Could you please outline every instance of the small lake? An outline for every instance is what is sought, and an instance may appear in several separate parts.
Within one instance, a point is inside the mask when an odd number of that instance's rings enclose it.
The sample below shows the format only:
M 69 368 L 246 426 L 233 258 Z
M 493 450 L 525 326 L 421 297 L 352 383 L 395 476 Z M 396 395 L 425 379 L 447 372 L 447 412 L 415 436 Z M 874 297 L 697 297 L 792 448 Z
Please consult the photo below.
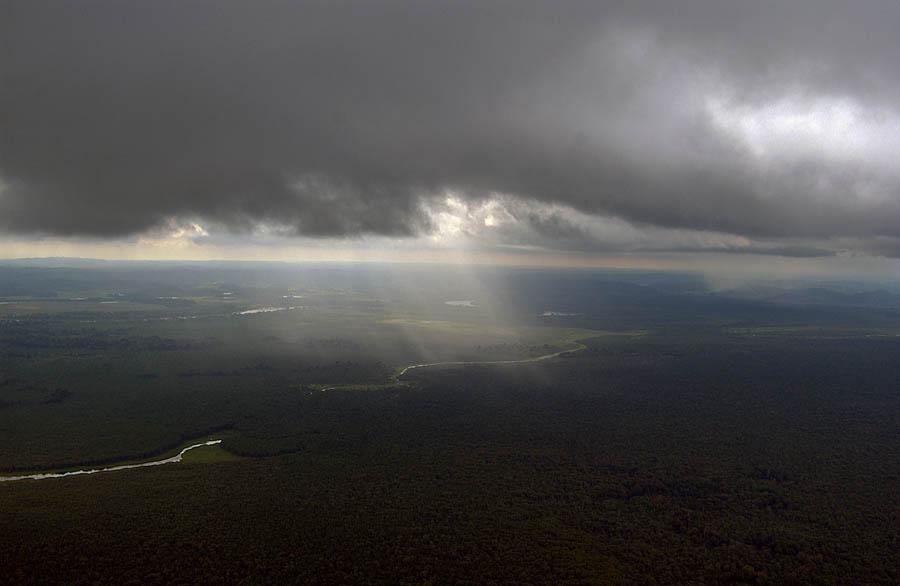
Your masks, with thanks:
M 468 307 L 473 308 L 477 306 L 474 300 L 449 300 L 444 302 L 447 305 L 457 307 Z

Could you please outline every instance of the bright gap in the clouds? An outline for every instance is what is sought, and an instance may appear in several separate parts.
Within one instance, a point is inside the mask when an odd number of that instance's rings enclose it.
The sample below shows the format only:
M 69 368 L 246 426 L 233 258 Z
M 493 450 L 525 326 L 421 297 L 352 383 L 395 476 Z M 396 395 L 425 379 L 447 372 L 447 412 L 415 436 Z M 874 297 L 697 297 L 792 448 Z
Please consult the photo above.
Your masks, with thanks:
M 794 160 L 819 159 L 840 163 L 852 163 L 892 167 L 900 144 L 900 115 L 894 111 L 866 106 L 857 100 L 846 96 L 801 97 L 789 96 L 767 103 L 753 104 L 720 97 L 709 97 L 705 104 L 706 113 L 716 128 L 739 141 L 758 159 L 773 162 L 786 158 Z
M 433 243 L 446 244 L 472 238 L 477 238 L 484 233 L 517 221 L 504 203 L 509 201 L 511 197 L 500 194 L 494 194 L 485 199 L 470 200 L 461 193 L 449 191 L 442 197 L 424 199 L 422 204 L 431 226 L 430 232 L 427 236 Z

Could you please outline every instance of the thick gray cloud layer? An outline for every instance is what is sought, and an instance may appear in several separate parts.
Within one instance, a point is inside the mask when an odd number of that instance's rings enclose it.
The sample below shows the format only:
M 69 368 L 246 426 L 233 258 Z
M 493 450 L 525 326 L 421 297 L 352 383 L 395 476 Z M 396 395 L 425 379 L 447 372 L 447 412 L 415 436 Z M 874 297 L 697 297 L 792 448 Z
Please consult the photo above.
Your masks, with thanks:
M 0 231 L 110 237 L 139 233 L 180 217 L 207 219 L 240 231 L 261 223 L 283 226 L 303 235 L 415 234 L 434 228 L 422 198 L 441 198 L 448 190 L 463 200 L 484 200 L 496 193 L 663 229 L 702 230 L 769 240 L 900 237 L 900 170 L 891 158 L 900 144 L 900 4 L 892 0 L 853 2 L 825 0 L 734 2 L 718 0 L 599 2 L 460 1 L 358 2 L 13 1 L 3 2 L 0 17 Z M 540 237 L 573 238 L 544 220 Z

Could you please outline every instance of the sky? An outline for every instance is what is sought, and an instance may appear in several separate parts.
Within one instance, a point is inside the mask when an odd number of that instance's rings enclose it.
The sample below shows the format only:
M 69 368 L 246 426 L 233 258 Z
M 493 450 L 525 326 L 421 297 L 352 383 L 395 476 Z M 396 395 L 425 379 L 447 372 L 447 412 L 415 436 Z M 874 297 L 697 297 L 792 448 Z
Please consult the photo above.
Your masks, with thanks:
M 895 271 L 900 253 L 900 109 L 900 3 L 893 0 L 759 0 L 499 1 L 470 0 L 255 2 L 86 0 L 80 1 L 7 0 L 0 4 L 0 257 L 61 256 L 164 259 L 377 260 L 642 267 L 739 267 L 791 271 Z

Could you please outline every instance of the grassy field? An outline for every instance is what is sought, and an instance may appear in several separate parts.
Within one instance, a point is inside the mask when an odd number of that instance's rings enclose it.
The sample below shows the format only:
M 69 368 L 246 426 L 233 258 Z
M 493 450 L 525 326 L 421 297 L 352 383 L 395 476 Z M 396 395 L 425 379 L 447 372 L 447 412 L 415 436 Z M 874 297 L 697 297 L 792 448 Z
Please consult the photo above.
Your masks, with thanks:
M 187 464 L 212 464 L 239 460 L 240 458 L 223 448 L 220 443 L 215 445 L 201 447 L 191 450 L 184 454 L 182 459 L 182 463 Z

